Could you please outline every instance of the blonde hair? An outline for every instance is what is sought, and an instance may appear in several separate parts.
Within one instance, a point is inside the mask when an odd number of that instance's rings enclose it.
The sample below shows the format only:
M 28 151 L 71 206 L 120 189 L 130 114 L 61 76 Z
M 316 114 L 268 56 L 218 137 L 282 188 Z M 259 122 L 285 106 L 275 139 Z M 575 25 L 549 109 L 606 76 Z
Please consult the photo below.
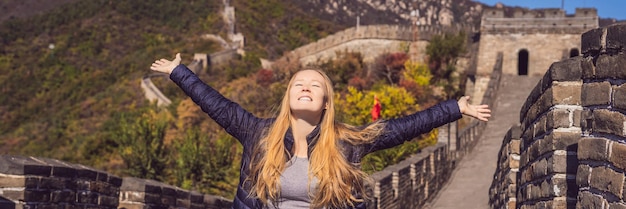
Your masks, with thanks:
M 318 140 L 311 153 L 309 169 L 309 184 L 314 176 L 319 180 L 316 192 L 312 199 L 311 208 L 341 208 L 352 206 L 357 202 L 361 202 L 364 200 L 354 195 L 358 193 L 366 197 L 364 180 L 368 179 L 367 174 L 361 171 L 359 167 L 351 164 L 343 155 L 338 140 L 344 140 L 352 144 L 360 144 L 368 142 L 380 134 L 383 128 L 383 123 L 376 122 L 361 130 L 349 125 L 341 123 L 335 121 L 335 115 L 333 89 L 332 82 L 324 72 L 316 68 L 306 68 L 302 70 L 313 70 L 324 76 L 327 107 L 320 123 L 320 131 Z M 250 196 L 258 198 L 264 205 L 271 201 L 276 204 L 280 196 L 280 175 L 285 168 L 286 162 L 291 156 L 284 143 L 284 136 L 290 126 L 292 118 L 289 102 L 289 92 L 295 77 L 295 73 L 289 82 L 286 93 L 282 100 L 279 112 L 274 123 L 270 126 L 253 151 L 250 166 L 250 173 L 246 180 L 251 182 Z

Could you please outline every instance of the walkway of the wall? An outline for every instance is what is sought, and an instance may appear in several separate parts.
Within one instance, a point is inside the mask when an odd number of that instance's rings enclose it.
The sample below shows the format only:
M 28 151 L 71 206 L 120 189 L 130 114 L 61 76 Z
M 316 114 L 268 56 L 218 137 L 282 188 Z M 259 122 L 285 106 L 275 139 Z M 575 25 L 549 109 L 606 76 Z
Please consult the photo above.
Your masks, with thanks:
M 581 43 L 583 56 L 576 57 L 554 63 L 529 96 L 520 113 L 520 126 L 511 128 L 504 140 L 499 159 L 499 167 L 494 176 L 494 181 L 490 192 L 492 208 L 520 208 L 524 209 L 545 208 L 590 208 L 621 209 L 626 208 L 626 44 L 626 23 L 592 30 L 583 34 Z

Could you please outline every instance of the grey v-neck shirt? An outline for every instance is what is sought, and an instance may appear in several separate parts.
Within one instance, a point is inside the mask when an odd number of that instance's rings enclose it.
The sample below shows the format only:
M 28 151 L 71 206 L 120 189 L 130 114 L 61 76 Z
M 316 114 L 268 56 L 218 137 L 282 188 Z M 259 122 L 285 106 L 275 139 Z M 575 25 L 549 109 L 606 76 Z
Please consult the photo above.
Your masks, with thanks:
M 318 179 L 314 178 L 310 184 L 308 184 L 308 174 L 309 162 L 308 158 L 305 158 L 294 156 L 291 160 L 287 162 L 286 168 L 282 174 L 280 179 L 281 191 L 281 195 L 279 203 L 276 208 L 270 202 L 270 208 L 291 209 L 310 209 L 311 197 L 314 193 L 318 183 Z

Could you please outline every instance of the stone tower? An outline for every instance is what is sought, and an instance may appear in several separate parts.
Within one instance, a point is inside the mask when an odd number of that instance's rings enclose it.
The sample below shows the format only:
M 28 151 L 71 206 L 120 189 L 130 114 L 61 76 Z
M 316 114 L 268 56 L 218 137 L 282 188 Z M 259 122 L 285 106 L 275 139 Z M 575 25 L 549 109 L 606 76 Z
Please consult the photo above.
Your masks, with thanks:
M 481 102 L 476 98 L 481 98 L 494 66 L 498 52 L 503 52 L 502 64 L 503 74 L 513 74 L 523 76 L 542 76 L 553 63 L 569 57 L 579 56 L 580 52 L 581 34 L 589 30 L 599 27 L 599 19 L 595 8 L 577 8 L 574 15 L 566 15 L 562 9 L 518 10 L 513 12 L 512 17 L 506 16 L 504 10 L 498 9 L 484 9 L 481 22 L 478 55 L 476 59 L 476 70 L 475 79 L 468 81 L 468 90 L 475 99 L 474 103 Z

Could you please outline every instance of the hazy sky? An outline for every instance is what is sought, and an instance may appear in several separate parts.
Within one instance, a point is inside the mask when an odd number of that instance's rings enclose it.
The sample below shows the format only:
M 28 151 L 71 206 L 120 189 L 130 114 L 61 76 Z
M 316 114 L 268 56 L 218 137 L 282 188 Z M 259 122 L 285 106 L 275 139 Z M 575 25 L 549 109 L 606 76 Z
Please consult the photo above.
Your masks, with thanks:
M 561 8 L 562 3 L 567 14 L 574 14 L 575 8 L 586 7 L 593 7 L 597 9 L 600 18 L 614 18 L 618 20 L 626 20 L 626 0 L 474 0 L 474 1 L 483 3 L 492 6 L 499 2 L 500 2 L 508 6 L 518 6 L 532 9 L 539 8 Z

